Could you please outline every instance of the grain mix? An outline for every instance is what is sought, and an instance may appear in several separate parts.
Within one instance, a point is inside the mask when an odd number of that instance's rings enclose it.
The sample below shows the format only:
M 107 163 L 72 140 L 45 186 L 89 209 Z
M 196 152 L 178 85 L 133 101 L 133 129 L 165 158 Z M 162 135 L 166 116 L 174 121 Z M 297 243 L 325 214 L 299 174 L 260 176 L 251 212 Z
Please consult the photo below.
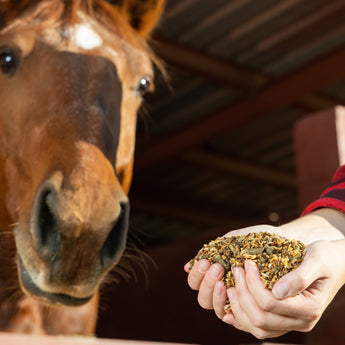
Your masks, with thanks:
M 190 260 L 190 267 L 193 267 L 198 260 L 205 259 L 209 260 L 211 264 L 218 263 L 224 267 L 225 273 L 223 278 L 226 288 L 235 286 L 235 281 L 233 272 L 233 268 L 239 266 L 243 267 L 245 260 L 249 259 L 253 261 L 257 264 L 261 278 L 264 282 L 265 288 L 272 289 L 275 282 L 279 280 L 281 277 L 297 267 L 301 262 L 305 254 L 305 245 L 299 241 L 295 240 L 291 240 L 278 235 L 265 232 L 260 232 L 256 233 L 250 233 L 246 235 L 240 235 L 228 237 L 220 237 L 204 245 L 194 259 Z

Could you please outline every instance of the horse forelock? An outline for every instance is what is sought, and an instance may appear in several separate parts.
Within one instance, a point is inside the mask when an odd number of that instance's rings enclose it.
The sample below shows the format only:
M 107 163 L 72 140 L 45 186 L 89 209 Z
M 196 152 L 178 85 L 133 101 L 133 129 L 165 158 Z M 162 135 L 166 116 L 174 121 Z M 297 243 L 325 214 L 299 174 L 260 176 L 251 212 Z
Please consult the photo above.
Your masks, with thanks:
M 99 8 L 103 6 L 107 3 L 112 3 L 111 1 L 103 0 L 72 0 L 68 1 L 58 0 L 21 0 L 17 1 L 7 0 L 0 0 L 0 9 L 12 18 L 18 17 L 25 11 L 32 7 L 36 7 L 39 9 L 45 9 L 43 8 L 52 9 L 56 8 L 64 10 L 62 12 L 56 13 L 50 12 L 49 14 L 51 18 L 55 18 L 56 15 L 60 16 L 65 20 L 72 20 L 75 16 L 77 11 L 81 9 L 81 8 L 90 10 Z
M 133 33 L 129 24 L 119 8 L 117 1 L 97 0 L 73 0 L 69 1 L 57 0 L 22 0 L 18 1 L 2 0 L 0 3 L 0 30 L 5 26 L 14 22 L 17 23 L 11 31 L 19 30 L 27 25 L 34 25 L 38 28 L 64 27 L 74 25 L 78 22 L 78 13 L 83 12 L 104 25 L 113 31 L 117 32 L 121 32 L 121 34 L 136 40 L 142 46 L 144 41 Z

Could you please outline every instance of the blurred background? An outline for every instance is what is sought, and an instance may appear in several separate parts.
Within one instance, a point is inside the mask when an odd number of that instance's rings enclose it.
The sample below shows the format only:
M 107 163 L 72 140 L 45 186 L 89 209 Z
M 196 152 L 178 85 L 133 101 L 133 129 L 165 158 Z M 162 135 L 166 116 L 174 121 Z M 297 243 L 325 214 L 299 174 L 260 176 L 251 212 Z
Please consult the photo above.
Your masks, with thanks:
M 212 312 L 203 310 L 198 306 L 195 293 L 188 288 L 183 266 L 205 242 L 232 229 L 262 223 L 277 225 L 297 217 L 305 205 L 300 202 L 296 168 L 294 130 L 296 123 L 307 115 L 345 103 L 345 1 L 341 0 L 167 0 L 165 12 L 152 40 L 152 46 L 157 55 L 165 62 L 168 80 L 157 70 L 156 91 L 147 97 L 138 120 L 137 143 L 133 184 L 130 192 L 132 237 L 147 258 L 133 261 L 136 278 L 118 277 L 118 282 L 105 287 L 99 325 L 99 335 L 108 337 L 205 344 L 247 344 L 261 341 L 221 323 Z M 307 342 L 304 335 L 292 332 L 278 341 L 299 344 Z

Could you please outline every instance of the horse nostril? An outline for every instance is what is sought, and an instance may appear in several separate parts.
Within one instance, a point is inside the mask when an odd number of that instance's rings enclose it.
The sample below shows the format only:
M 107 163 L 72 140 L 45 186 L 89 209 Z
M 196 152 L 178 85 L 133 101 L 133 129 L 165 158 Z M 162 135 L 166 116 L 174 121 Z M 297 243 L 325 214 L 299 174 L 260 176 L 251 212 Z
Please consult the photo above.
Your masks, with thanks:
M 42 254 L 46 259 L 50 259 L 56 256 L 59 251 L 60 247 L 60 237 L 59 230 L 56 218 L 53 211 L 54 193 L 49 189 L 45 189 L 40 193 L 38 200 L 36 212 L 36 220 L 34 223 L 34 231 L 35 237 L 38 247 L 38 252 Z
M 112 266 L 118 260 L 122 253 L 126 243 L 127 233 L 128 229 L 129 207 L 129 203 L 121 203 L 120 205 L 121 209 L 120 214 L 116 221 L 105 242 L 101 251 L 100 257 L 102 266 L 104 270 L 105 270 Z

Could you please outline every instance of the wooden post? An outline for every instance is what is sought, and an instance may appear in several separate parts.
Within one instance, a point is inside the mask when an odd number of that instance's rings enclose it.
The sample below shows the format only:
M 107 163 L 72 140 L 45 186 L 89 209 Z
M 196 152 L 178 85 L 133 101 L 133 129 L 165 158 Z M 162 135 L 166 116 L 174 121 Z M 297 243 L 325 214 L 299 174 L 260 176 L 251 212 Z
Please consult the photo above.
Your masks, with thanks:
M 319 112 L 306 117 L 298 122 L 295 128 L 295 144 L 297 181 L 299 188 L 299 203 L 301 210 L 318 197 L 323 190 L 329 185 L 336 170 L 340 165 L 345 164 L 345 108 L 338 105 L 337 107 Z
M 329 185 L 336 170 L 339 166 L 345 164 L 345 108 L 338 105 L 337 107 L 319 112 L 311 115 L 303 119 L 295 126 L 296 169 L 299 195 L 299 202 L 302 210 L 311 202 L 316 199 L 325 188 Z M 314 345 L 345 344 L 345 330 L 343 324 L 343 316 L 345 309 L 345 288 L 343 287 L 338 293 L 314 329 L 307 334 L 307 344 Z

